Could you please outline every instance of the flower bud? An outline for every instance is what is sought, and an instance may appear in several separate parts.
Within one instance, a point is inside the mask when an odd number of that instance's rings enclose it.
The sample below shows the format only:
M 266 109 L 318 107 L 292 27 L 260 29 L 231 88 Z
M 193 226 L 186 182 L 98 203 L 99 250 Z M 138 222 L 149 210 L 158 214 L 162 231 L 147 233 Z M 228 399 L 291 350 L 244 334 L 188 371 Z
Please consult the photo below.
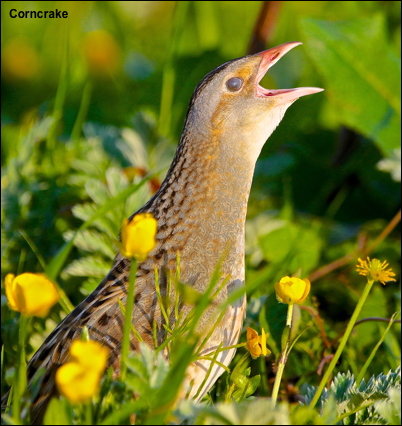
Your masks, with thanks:
M 87 401 L 98 393 L 102 376 L 107 364 L 107 360 L 109 355 L 109 350 L 96 341 L 86 341 L 76 340 L 72 342 L 69 352 L 70 360 L 61 366 L 56 373 L 56 384 L 60 394 L 65 396 L 71 403 L 78 403 Z
M 309 280 L 286 276 L 282 278 L 279 282 L 275 284 L 276 295 L 279 302 L 287 304 L 298 304 L 303 303 L 310 291 L 311 284 Z
M 266 345 L 266 339 L 268 335 L 264 331 L 262 328 L 262 336 L 258 335 L 257 331 L 247 326 L 247 343 L 246 347 L 250 353 L 253 358 L 257 358 L 262 355 L 265 356 L 269 355 L 271 352 Z

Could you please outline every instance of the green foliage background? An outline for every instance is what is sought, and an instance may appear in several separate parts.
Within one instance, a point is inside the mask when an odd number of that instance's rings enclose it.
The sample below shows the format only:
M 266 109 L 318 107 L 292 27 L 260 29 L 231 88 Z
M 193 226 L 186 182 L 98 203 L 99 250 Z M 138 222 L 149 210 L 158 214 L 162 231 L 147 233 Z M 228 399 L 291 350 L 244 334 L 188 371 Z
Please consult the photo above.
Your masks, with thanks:
M 8 273 L 51 271 L 74 305 L 95 288 L 110 267 L 116 250 L 115 243 L 123 218 L 129 216 L 149 198 L 167 170 L 174 153 L 192 91 L 205 74 L 223 62 L 246 54 L 263 2 L 204 1 L 200 2 L 14 2 L 2 1 L 2 278 Z M 251 361 L 251 376 L 262 374 L 255 396 L 270 396 L 273 381 L 272 360 L 279 355 L 282 307 L 272 295 L 274 283 L 287 274 L 312 278 L 312 290 L 307 303 L 311 311 L 297 310 L 295 332 L 311 325 L 295 345 L 285 370 L 284 395 L 292 402 L 292 389 L 319 383 L 317 370 L 325 356 L 334 352 L 365 282 L 353 269 L 358 257 L 368 255 L 387 261 L 400 277 L 400 228 L 391 222 L 400 209 L 400 2 L 355 1 L 345 2 L 330 1 L 300 2 L 280 2 L 269 27 L 267 48 L 289 41 L 302 41 L 304 45 L 287 54 L 266 76 L 261 85 L 271 88 L 306 86 L 324 87 L 325 92 L 297 100 L 266 144 L 257 164 L 248 210 L 246 267 L 249 306 L 245 325 L 270 330 L 269 344 L 274 354 L 266 360 Z M 387 326 L 380 321 L 368 321 L 357 325 L 337 370 L 357 374 Z M 360 317 L 389 317 L 401 307 L 397 283 L 374 287 Z M 400 325 L 395 322 L 365 376 L 384 374 L 400 365 Z M 17 315 L 9 311 L 2 295 L 2 338 L 4 345 L 4 372 L 11 371 L 15 358 Z M 66 313 L 56 306 L 47 320 L 34 319 L 27 349 L 30 355 Z M 69 19 L 12 19 L 9 10 L 52 10 L 56 8 L 69 11 Z M 209 398 L 221 402 L 229 379 L 226 375 L 218 383 Z M 145 173 L 156 175 L 137 189 L 133 185 L 141 182 Z M 214 413 L 199 415 L 207 425 L 221 408 Z M 320 269 L 342 259 L 340 268 Z M 64 242 L 72 242 L 60 256 Z M 72 241 L 75 231 L 84 226 Z

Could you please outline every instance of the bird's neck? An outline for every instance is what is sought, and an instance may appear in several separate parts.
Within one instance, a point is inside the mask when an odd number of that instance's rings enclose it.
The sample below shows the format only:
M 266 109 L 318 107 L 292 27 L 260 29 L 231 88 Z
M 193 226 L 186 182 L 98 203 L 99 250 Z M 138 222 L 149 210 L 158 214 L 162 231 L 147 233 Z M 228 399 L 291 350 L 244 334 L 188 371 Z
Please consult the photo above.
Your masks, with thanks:
M 201 259 L 204 268 L 202 272 L 205 277 L 197 282 L 207 282 L 221 256 L 226 252 L 227 259 L 226 265 L 236 265 L 234 270 L 232 266 L 225 272 L 240 281 L 244 281 L 244 231 L 249 193 L 255 164 L 247 160 L 245 156 L 235 148 L 238 144 L 232 145 L 232 150 L 227 150 L 224 143 L 233 141 L 223 141 L 222 136 L 210 134 L 207 138 L 205 134 L 188 132 L 183 135 L 170 169 L 160 189 L 144 208 L 143 211 L 152 212 L 158 221 L 157 248 L 161 256 L 169 256 L 166 260 L 169 268 L 174 266 L 176 259 L 176 253 L 180 252 L 182 263 L 187 265 L 190 280 L 191 266 Z
M 179 221 L 184 223 L 188 221 L 192 223 L 199 222 L 204 227 L 215 226 L 215 222 L 227 229 L 243 225 L 246 217 L 247 204 L 255 165 L 255 161 L 250 161 L 245 153 L 241 151 L 240 144 L 233 140 L 236 137 L 232 134 L 227 144 L 222 141 L 222 135 L 210 135 L 185 132 L 182 137 L 170 169 L 158 193 L 154 198 L 153 209 L 158 219 L 169 221 L 173 214 L 177 214 Z M 244 147 L 249 144 L 243 143 Z

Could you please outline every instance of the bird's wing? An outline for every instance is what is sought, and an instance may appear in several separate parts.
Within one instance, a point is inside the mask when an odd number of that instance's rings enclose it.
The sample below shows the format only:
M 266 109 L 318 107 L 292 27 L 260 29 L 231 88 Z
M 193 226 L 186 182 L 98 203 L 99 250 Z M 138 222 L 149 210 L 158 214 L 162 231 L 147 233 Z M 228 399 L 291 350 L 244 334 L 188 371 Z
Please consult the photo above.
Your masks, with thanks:
M 63 320 L 51 333 L 31 359 L 27 368 L 28 383 L 32 384 L 36 372 L 40 371 L 44 373 L 40 380 L 39 390 L 31 408 L 31 420 L 33 424 L 40 423 L 52 396 L 57 395 L 57 390 L 55 384 L 55 375 L 58 367 L 67 361 L 69 349 L 73 340 L 80 338 L 84 326 L 88 327 L 90 338 L 99 342 L 109 348 L 110 352 L 108 366 L 113 366 L 116 375 L 120 372 L 120 349 L 123 331 L 124 317 L 119 304 L 119 299 L 125 306 L 130 262 L 118 253 L 111 270 L 98 287 L 69 314 Z M 149 336 L 149 342 L 152 342 L 152 323 L 154 316 L 149 308 L 155 296 L 154 286 L 149 284 L 149 278 L 143 275 L 139 267 L 136 283 L 136 293 L 134 322 L 142 335 Z M 132 340 L 131 347 L 135 351 L 138 342 Z M 3 406 L 7 403 L 8 393 L 2 399 Z

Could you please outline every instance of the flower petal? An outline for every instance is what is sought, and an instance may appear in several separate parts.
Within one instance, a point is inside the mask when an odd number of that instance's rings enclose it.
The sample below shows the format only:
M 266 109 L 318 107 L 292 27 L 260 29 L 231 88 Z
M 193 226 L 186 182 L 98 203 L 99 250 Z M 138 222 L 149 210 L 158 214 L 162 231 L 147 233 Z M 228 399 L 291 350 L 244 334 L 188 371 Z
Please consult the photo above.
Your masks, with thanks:
M 86 401 L 95 395 L 98 391 L 101 378 L 101 373 L 95 370 L 89 369 L 82 365 L 76 362 L 67 362 L 56 371 L 56 382 L 59 392 L 66 397 L 73 403 L 77 403 Z
M 5 291 L 8 302 L 10 308 L 18 312 L 18 308 L 15 296 L 15 291 L 14 287 L 15 287 L 14 281 L 15 275 L 10 273 L 6 275 L 4 284 L 5 286 Z
M 10 307 L 26 316 L 33 316 L 33 315 L 42 317 L 46 315 L 51 307 L 59 300 L 60 296 L 55 286 L 44 274 L 34 273 L 24 273 L 19 275 L 11 280 L 12 274 L 9 274 L 6 278 L 5 282 L 6 292 Z
M 78 363 L 86 368 L 95 370 L 101 372 L 103 372 L 106 367 L 109 354 L 109 350 L 98 342 L 94 340 L 85 341 L 79 340 L 74 340 L 71 345 L 69 352 L 70 357 L 71 361 Z
M 130 258 L 135 257 L 139 262 L 145 260 L 149 253 L 155 248 L 156 242 L 155 238 L 157 230 L 157 222 L 151 213 L 140 213 L 134 217 L 130 222 L 127 218 L 124 220 L 121 232 L 122 245 L 121 250 L 122 253 L 125 257 Z
M 247 343 L 246 347 L 249 352 L 253 358 L 257 358 L 262 355 L 267 356 L 270 352 L 266 346 L 266 340 L 267 334 L 262 329 L 262 336 L 258 335 L 257 331 L 247 326 Z
M 266 337 L 266 335 L 263 328 L 262 327 L 261 344 L 262 353 L 265 357 L 267 354 Z

